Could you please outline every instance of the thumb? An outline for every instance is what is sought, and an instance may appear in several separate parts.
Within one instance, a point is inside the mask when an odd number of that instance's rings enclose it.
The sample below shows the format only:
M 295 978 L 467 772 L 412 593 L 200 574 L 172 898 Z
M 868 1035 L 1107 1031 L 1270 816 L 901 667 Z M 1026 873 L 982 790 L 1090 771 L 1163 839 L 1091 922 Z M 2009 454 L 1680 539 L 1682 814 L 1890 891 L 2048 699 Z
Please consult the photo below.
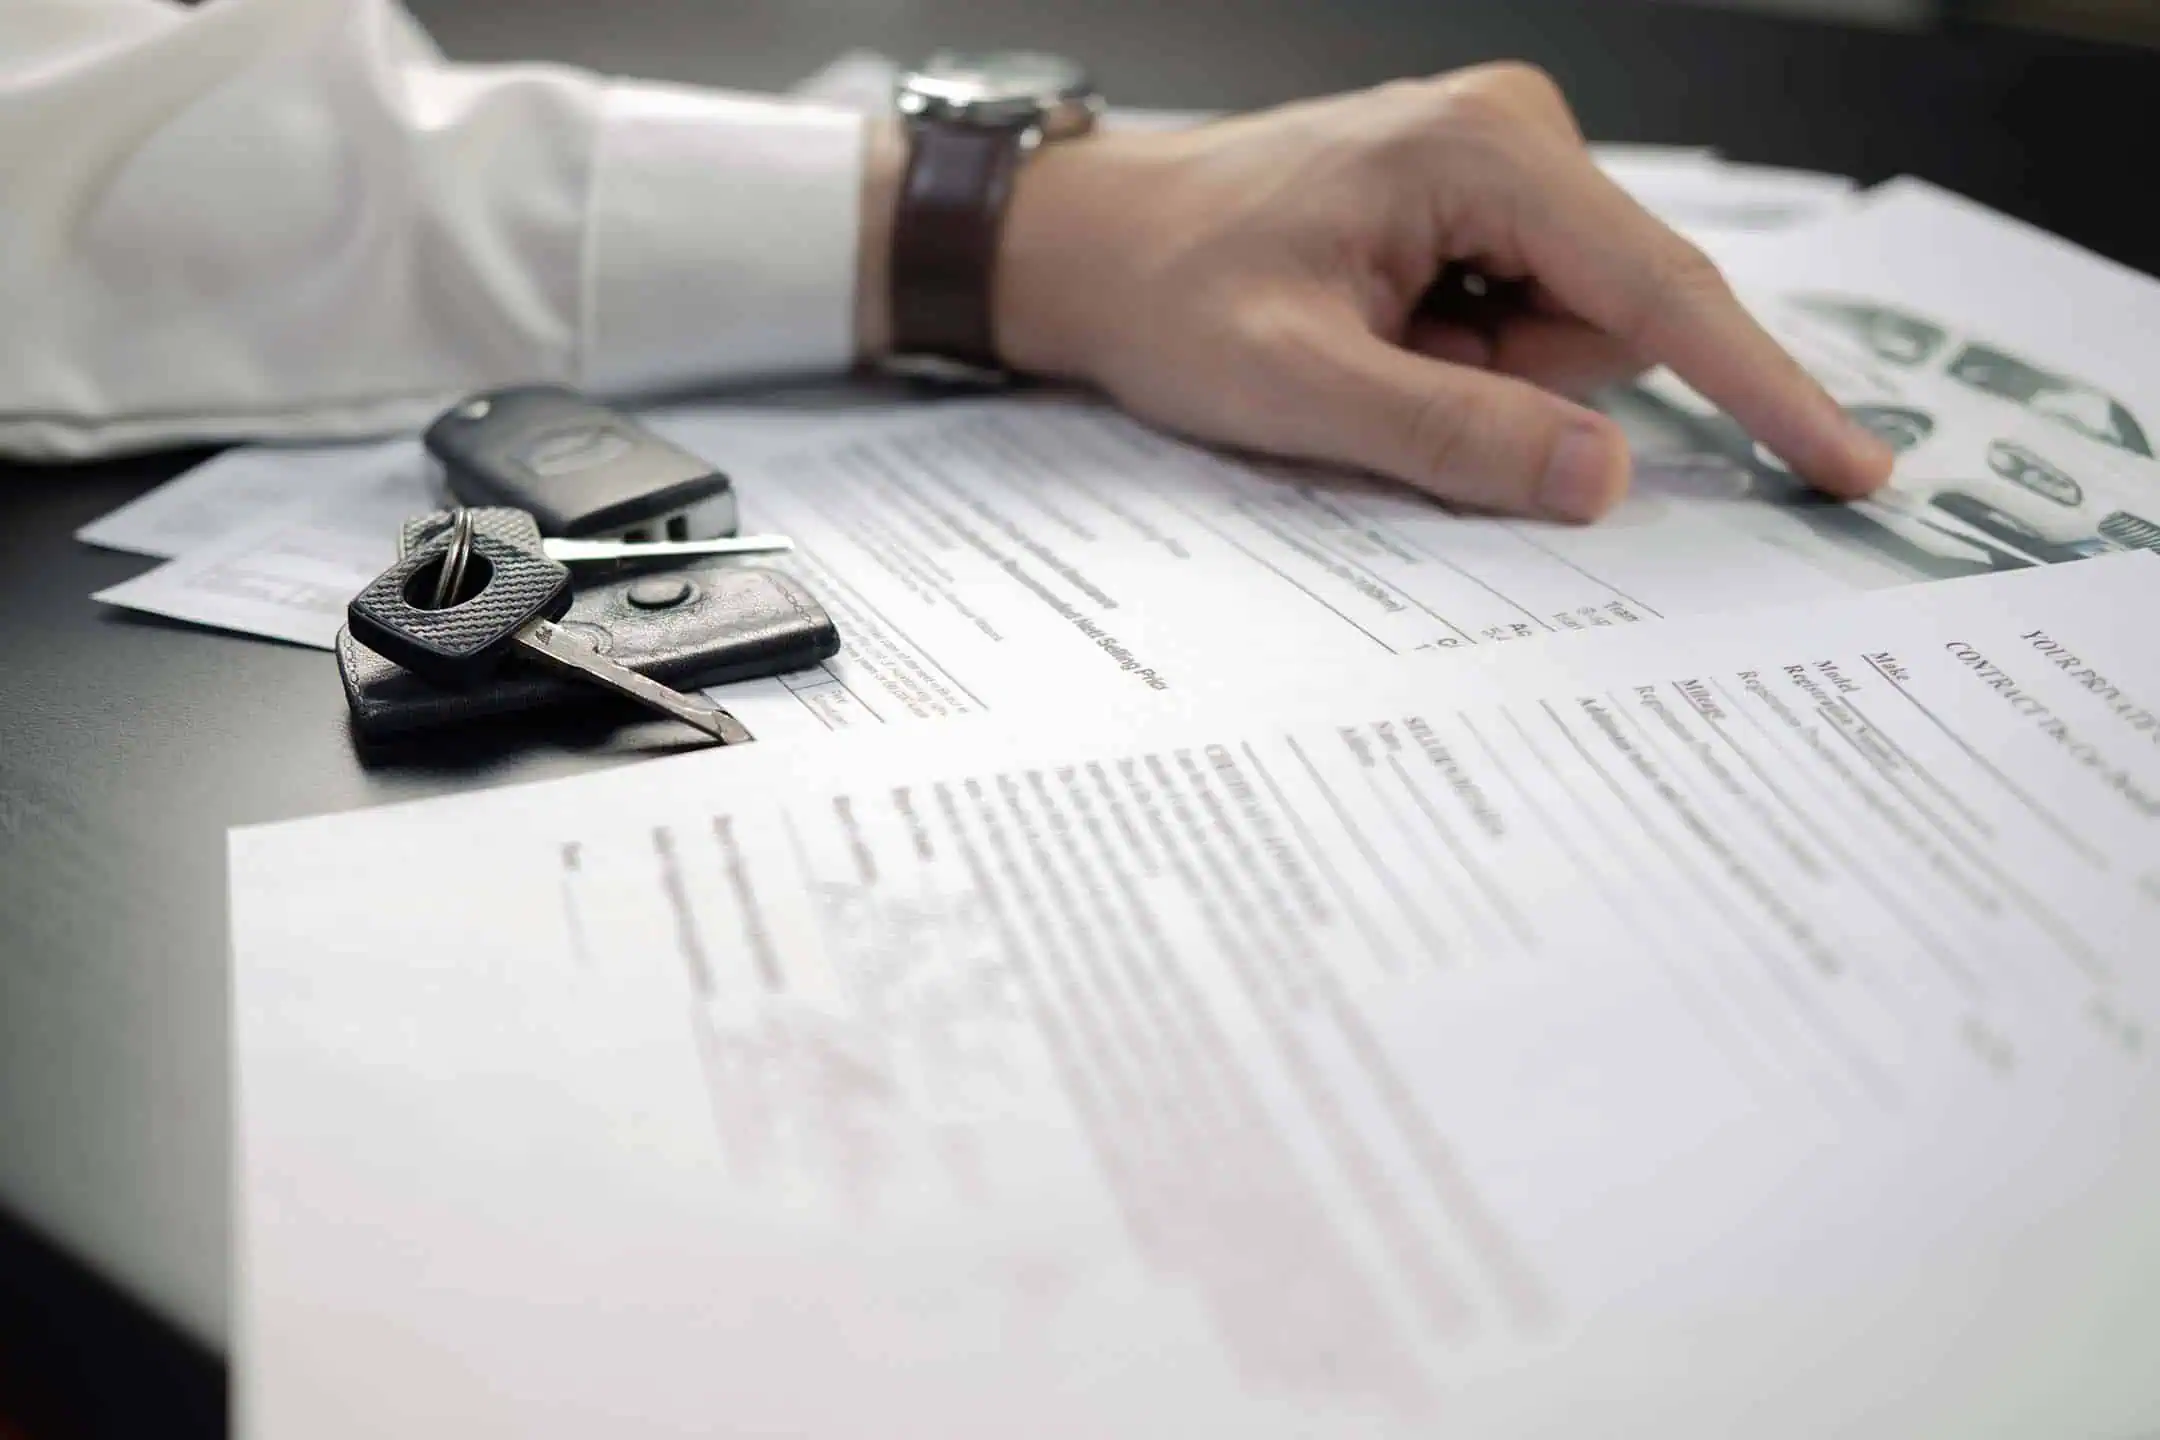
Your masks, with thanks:
M 1574 521 L 1591 521 L 1610 509 L 1627 489 L 1629 468 L 1626 441 L 1615 424 L 1598 413 L 1520 380 L 1415 354 L 1389 343 L 1357 325 L 1340 325 L 1307 337 L 1290 380 L 1300 400 L 1300 426 L 1323 456 L 1390 476 L 1451 502 L 1488 510 Z

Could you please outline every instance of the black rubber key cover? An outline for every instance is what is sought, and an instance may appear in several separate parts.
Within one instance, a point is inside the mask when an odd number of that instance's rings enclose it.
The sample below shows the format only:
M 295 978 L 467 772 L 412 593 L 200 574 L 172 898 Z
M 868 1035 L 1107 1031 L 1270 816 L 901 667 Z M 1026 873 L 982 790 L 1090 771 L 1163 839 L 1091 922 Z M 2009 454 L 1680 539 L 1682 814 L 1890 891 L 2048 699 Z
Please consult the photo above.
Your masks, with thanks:
M 355 597 L 348 605 L 348 626 L 354 639 L 387 659 L 438 685 L 459 689 L 484 679 L 509 655 L 519 631 L 536 619 L 558 619 L 572 604 L 572 578 L 568 567 L 536 551 L 512 545 L 485 529 L 476 529 L 473 539 L 474 565 L 485 563 L 487 579 L 478 592 L 462 602 L 436 611 L 413 605 L 405 595 L 414 575 L 441 559 L 450 547 L 448 534 L 406 554 Z

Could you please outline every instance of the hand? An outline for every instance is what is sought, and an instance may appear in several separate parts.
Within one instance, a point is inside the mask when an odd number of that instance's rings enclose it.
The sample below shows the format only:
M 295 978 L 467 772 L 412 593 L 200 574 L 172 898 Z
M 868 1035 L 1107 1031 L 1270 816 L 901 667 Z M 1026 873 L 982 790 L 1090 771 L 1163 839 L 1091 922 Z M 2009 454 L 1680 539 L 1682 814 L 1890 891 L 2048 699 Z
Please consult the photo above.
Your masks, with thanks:
M 997 278 L 996 320 L 1001 353 L 1017 369 L 1094 384 L 1136 415 L 1203 440 L 1368 468 L 1467 506 L 1573 520 L 1595 519 L 1626 492 L 1626 443 L 1614 423 L 1572 399 L 1658 363 L 1668 365 L 1818 487 L 1840 496 L 1864 495 L 1888 478 L 1891 452 L 1855 424 L 1740 306 L 1712 262 L 1636 204 L 1594 166 L 1560 91 L 1534 68 L 1501 64 L 1289 107 L 1173 133 L 1110 133 L 1048 147 L 1024 167 L 1008 218 Z M 1490 329 L 1421 315 L 1420 298 L 1450 263 L 1522 285 L 1528 304 Z

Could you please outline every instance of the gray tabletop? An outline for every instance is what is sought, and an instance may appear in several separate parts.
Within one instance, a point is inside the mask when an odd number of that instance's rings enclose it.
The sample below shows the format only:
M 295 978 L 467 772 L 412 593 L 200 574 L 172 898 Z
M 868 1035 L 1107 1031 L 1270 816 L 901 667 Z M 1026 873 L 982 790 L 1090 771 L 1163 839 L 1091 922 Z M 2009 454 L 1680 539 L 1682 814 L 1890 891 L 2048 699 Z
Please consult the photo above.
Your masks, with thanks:
M 74 467 L 0 467 L 0 1043 L 0 1415 L 11 1354 L 37 1353 L 95 1398 L 120 1371 L 156 1414 L 222 1424 L 221 1351 L 228 1324 L 229 1103 L 222 832 L 231 825 L 618 763 L 654 741 L 653 732 L 496 734 L 443 747 L 423 766 L 361 767 L 347 742 L 341 696 L 327 656 L 104 612 L 84 597 L 148 563 L 74 545 L 71 529 L 199 458 L 201 452 Z M 1738 158 L 1835 170 L 1869 180 L 1909 171 L 1961 190 L 2147 270 L 2160 269 L 2160 234 L 2144 223 L 2125 170 L 2160 127 L 2160 58 L 2004 33 L 1885 34 L 1615 0 L 1501 0 L 1435 6 L 1427 0 L 825 0 L 651 0 L 611 7 L 580 0 L 413 0 L 412 7 L 454 57 L 556 59 L 654 77 L 768 89 L 801 76 L 851 45 L 910 55 L 939 44 L 1030 45 L 1088 56 L 1117 100 L 1170 107 L 1243 107 L 1506 55 L 1538 60 L 1568 85 L 1595 139 L 1717 144 Z M 111 1397 L 84 1402 L 110 1422 Z

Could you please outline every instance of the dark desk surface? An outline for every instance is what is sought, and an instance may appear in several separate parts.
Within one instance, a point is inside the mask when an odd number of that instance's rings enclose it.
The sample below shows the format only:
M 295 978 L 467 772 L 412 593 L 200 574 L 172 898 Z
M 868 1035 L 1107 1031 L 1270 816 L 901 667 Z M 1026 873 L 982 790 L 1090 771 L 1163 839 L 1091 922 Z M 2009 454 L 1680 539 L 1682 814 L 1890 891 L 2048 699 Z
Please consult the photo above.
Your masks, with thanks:
M 130 1433 L 154 1415 L 158 1430 L 213 1433 L 222 1426 L 229 1154 L 223 832 L 231 824 L 370 804 L 456 786 L 538 778 L 626 757 L 653 732 L 443 757 L 427 772 L 361 770 L 345 743 L 341 698 L 324 655 L 104 613 L 84 597 L 146 564 L 73 544 L 73 528 L 179 470 L 192 455 L 70 468 L 0 467 L 0 1127 L 0 1413 L 58 1403 L 101 1433 Z M 625 73 L 747 87 L 785 84 L 852 45 L 911 55 L 937 44 L 1028 44 L 1090 56 L 1114 96 L 1138 104 L 1238 108 L 1506 55 L 1539 61 L 1562 79 L 1596 139 L 1717 144 L 1733 157 L 1878 178 L 1916 172 L 2149 271 L 2160 270 L 2160 245 L 2128 173 L 2160 126 L 2160 58 L 2004 33 L 1886 34 L 1611 0 L 1494 0 L 1441 6 L 1417 0 L 929 0 L 859 5 L 778 0 L 647 0 L 630 7 L 571 0 L 412 0 L 450 54 L 469 59 L 554 58 Z

